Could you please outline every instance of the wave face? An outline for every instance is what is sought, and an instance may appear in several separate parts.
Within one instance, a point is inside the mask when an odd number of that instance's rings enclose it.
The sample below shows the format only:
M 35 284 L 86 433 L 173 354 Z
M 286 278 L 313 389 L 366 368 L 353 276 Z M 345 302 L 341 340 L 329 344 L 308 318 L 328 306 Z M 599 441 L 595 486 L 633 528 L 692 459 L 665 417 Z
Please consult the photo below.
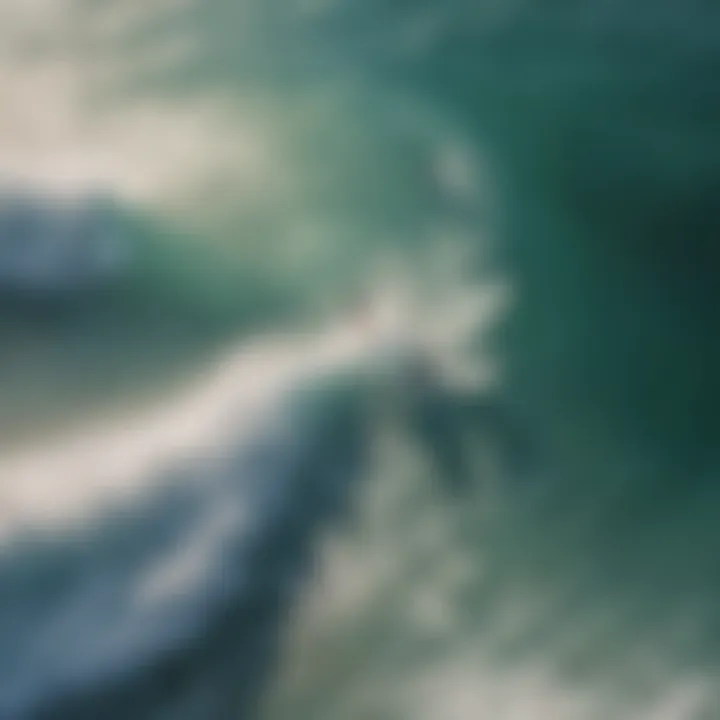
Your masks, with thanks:
M 289 720 L 478 720 L 707 720 L 718 716 L 718 469 L 717 192 L 720 185 L 720 112 L 713 83 L 720 56 L 717 12 L 699 4 L 656 3 L 651 13 L 627 3 L 429 2 L 382 3 L 371 0 L 157 0 L 131 5 L 113 0 L 7 0 L 0 9 L 0 187 L 30 187 L 52 196 L 100 189 L 112 198 L 131 261 L 119 281 L 58 303 L 0 296 L 0 720 Z

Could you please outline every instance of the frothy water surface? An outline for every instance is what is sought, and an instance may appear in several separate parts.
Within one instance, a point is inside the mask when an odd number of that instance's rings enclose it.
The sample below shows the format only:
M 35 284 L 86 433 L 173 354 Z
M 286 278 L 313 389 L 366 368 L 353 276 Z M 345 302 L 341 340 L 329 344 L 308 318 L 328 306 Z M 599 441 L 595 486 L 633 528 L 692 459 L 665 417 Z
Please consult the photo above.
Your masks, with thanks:
M 715 11 L 665 3 L 649 12 L 616 3 L 541 8 L 532 3 L 424 3 L 154 0 L 147 3 L 9 0 L 0 10 L 0 178 L 60 194 L 101 186 L 117 199 L 134 262 L 123 282 L 85 300 L 51 307 L 2 299 L 0 307 L 0 718 L 24 718 L 403 720 L 706 720 L 717 716 L 716 448 L 715 199 L 718 182 Z

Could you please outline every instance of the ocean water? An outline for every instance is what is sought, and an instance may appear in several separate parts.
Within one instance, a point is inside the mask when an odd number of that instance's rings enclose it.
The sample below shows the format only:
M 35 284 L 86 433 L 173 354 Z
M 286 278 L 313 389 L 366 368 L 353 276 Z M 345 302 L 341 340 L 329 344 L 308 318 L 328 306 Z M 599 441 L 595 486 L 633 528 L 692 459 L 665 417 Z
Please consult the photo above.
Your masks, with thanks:
M 717 194 L 720 189 L 720 107 L 714 82 L 720 54 L 718 11 L 711 4 L 586 2 L 310 0 L 5 0 L 0 6 L 0 180 L 63 194 L 101 187 L 114 196 L 132 260 L 127 274 L 96 293 L 63 299 L 0 297 L 0 720 L 490 720 L 711 720 L 718 717 L 718 470 Z

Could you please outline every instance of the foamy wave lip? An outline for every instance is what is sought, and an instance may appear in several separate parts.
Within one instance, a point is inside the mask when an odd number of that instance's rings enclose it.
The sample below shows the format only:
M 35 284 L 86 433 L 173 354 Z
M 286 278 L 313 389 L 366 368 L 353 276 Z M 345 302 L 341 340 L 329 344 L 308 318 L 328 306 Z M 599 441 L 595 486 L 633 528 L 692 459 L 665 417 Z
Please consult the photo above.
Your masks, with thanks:
M 467 332 L 495 317 L 500 306 L 494 292 L 481 293 L 473 303 L 463 299 L 468 311 L 455 328 L 443 312 L 436 317 L 440 325 L 414 324 L 415 313 L 403 303 L 408 300 L 398 286 L 376 297 L 360 317 L 344 318 L 310 334 L 262 336 L 227 352 L 195 385 L 178 398 L 142 417 L 88 431 L 44 448 L 36 448 L 6 458 L 0 465 L 0 536 L 10 537 L 19 529 L 37 524 L 54 526 L 72 523 L 122 499 L 137 497 L 155 478 L 162 477 L 162 469 L 172 460 L 206 454 L 253 436 L 292 389 L 347 371 L 374 374 L 384 358 L 430 352 L 441 371 L 454 367 L 442 358 L 458 344 L 460 355 Z
M 0 7 L 0 104 L 4 108 L 0 121 L 0 179 L 32 184 L 56 194 L 85 192 L 89 187 L 104 186 L 128 201 L 172 205 L 173 212 L 184 207 L 189 195 L 220 176 L 247 194 L 268 192 L 277 186 L 279 159 L 273 152 L 266 119 L 250 102 L 243 109 L 221 92 L 200 92 L 182 100 L 132 93 L 133 80 L 166 65 L 182 66 L 198 52 L 189 31 L 161 37 L 146 50 L 130 54 L 123 49 L 122 39 L 136 29 L 183 13 L 191 3 L 175 0 L 128 6 L 111 5 L 104 11 L 80 12 L 73 0 L 23 2 L 11 0 Z
M 371 346 L 351 328 L 340 326 L 314 337 L 293 337 L 262 338 L 228 352 L 196 385 L 180 397 L 140 418 L 131 418 L 125 423 L 111 423 L 105 428 L 89 430 L 42 448 L 33 448 L 5 458 L 0 467 L 1 535 L 6 538 L 21 528 L 36 525 L 60 526 L 77 521 L 122 499 L 126 501 L 142 493 L 172 460 L 211 453 L 219 447 L 226 447 L 257 431 L 283 396 L 299 384 L 356 362 Z
M 169 205 L 175 210 L 183 208 L 183 201 L 219 174 L 249 193 L 269 188 L 269 175 L 276 174 L 265 150 L 269 146 L 259 126 L 234 118 L 232 130 L 227 109 L 201 103 L 188 106 L 147 102 L 85 122 L 78 117 L 69 120 L 66 128 L 44 127 L 2 134 L 9 140 L 1 147 L 0 176 L 6 183 L 32 185 L 57 195 L 81 194 L 95 187 L 109 187 L 117 195 L 130 202 Z M 57 107 L 48 106 L 43 108 L 28 108 L 27 115 L 33 117 L 58 118 Z M 7 104 L 16 108 L 19 124 L 25 124 L 18 106 L 10 100 Z

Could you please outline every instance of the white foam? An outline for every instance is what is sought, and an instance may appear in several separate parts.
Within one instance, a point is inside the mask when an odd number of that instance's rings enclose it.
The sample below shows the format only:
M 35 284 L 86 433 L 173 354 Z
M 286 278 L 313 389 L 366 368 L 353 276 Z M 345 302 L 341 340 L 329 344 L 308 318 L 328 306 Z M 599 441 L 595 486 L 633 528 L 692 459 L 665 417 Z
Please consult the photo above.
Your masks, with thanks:
M 431 312 L 418 317 L 410 297 L 392 284 L 376 295 L 359 316 L 340 319 L 312 332 L 261 336 L 232 348 L 178 397 L 139 416 L 131 416 L 60 439 L 41 447 L 14 452 L 0 461 L 0 537 L 7 537 L 27 525 L 75 522 L 104 507 L 137 496 L 151 480 L 162 476 L 161 470 L 170 460 L 212 454 L 216 449 L 252 436 L 289 392 L 304 383 L 321 380 L 324 376 L 354 368 L 361 372 L 371 372 L 389 351 L 401 345 L 405 352 L 429 352 L 443 368 L 442 352 L 456 353 L 455 345 L 462 346 L 471 323 L 469 317 L 461 324 L 459 334 L 451 337 L 444 312 L 434 317 Z M 478 303 L 469 303 L 481 325 L 500 307 L 493 294 L 478 290 Z M 423 342 L 439 332 L 434 323 L 444 324 L 442 348 Z M 464 296 L 458 301 L 465 305 L 469 300 Z
M 279 161 L 272 151 L 268 119 L 248 102 L 242 108 L 222 93 L 206 91 L 181 99 L 132 93 L 134 81 L 157 69 L 191 60 L 198 51 L 190 29 L 160 36 L 144 50 L 126 51 L 121 40 L 134 29 L 182 13 L 188 3 L 176 0 L 125 5 L 113 4 L 104 11 L 86 12 L 71 0 L 33 1 L 8 0 L 0 5 L 0 106 L 0 180 L 29 182 L 59 192 L 101 185 L 134 202 L 172 204 L 175 211 L 186 203 L 189 193 L 218 176 L 231 179 L 243 193 L 269 192 L 277 181 Z

